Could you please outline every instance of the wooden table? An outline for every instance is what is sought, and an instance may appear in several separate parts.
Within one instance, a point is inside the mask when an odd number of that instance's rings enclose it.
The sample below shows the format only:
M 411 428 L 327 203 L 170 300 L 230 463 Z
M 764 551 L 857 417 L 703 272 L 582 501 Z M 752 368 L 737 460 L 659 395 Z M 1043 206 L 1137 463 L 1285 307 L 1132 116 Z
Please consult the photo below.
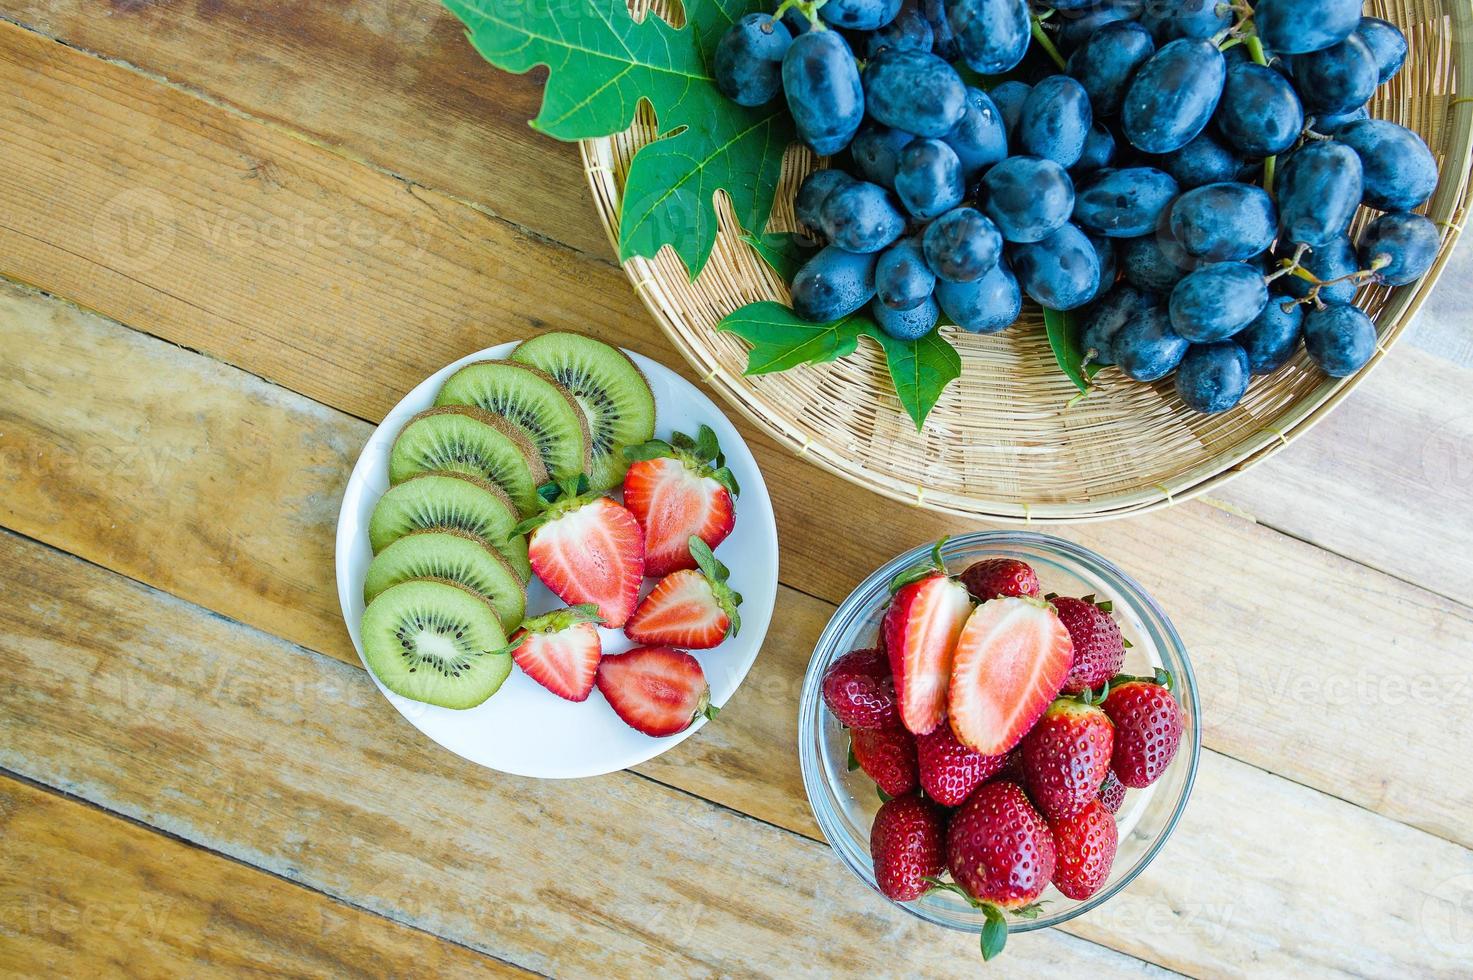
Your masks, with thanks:
M 811 646 L 834 605 L 882 559 L 963 525 L 882 500 L 805 464 L 746 426 L 776 502 L 783 550 L 778 613 L 756 669 L 715 725 L 639 770 L 581 782 L 534 782 L 479 769 L 434 746 L 400 719 L 363 674 L 340 619 L 332 573 L 333 530 L 342 485 L 374 422 L 421 377 L 464 353 L 556 325 L 585 329 L 681 368 L 610 257 L 573 151 L 529 131 L 540 85 L 490 70 L 433 0 L 4 0 L 0 8 L 0 644 L 0 972 L 30 974 L 212 974 L 258 969 L 320 974 L 978 974 L 974 938 L 922 926 L 855 884 L 819 837 L 802 790 L 794 748 L 796 693 Z M 1118 561 L 1164 602 L 1190 645 L 1204 697 L 1205 746 L 1194 800 L 1169 846 L 1124 895 L 1065 929 L 1017 938 L 990 975 L 1257 974 L 1468 975 L 1473 963 L 1473 438 L 1470 249 L 1465 248 L 1414 335 L 1322 426 L 1221 493 L 1153 516 L 1063 531 Z

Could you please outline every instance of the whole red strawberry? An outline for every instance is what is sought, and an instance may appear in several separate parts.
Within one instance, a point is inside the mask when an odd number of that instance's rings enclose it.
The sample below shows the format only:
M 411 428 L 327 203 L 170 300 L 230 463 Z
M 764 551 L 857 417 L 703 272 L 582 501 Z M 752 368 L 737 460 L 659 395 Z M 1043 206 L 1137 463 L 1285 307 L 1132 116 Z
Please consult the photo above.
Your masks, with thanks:
M 854 756 L 859 765 L 887 795 L 894 797 L 910 792 L 917 787 L 917 752 L 912 736 L 900 729 L 878 730 L 855 729 L 851 733 L 851 744 Z
M 893 679 L 886 654 L 879 649 L 863 649 L 853 651 L 835 660 L 825 672 L 822 687 L 824 700 L 829 709 L 840 722 L 849 728 L 870 729 L 899 728 L 900 722 Z
M 1083 810 L 1073 816 L 1050 822 L 1056 850 L 1056 864 L 1052 879 L 1056 888 L 1069 899 L 1082 900 L 1094 894 L 1108 879 L 1118 845 L 1118 830 L 1113 815 L 1100 800 L 1093 800 Z
M 961 574 L 961 580 L 975 600 L 984 601 L 999 597 L 1038 597 L 1041 592 L 1039 580 L 1034 570 L 1026 563 L 1018 559 L 995 558 L 982 560 L 971 565 Z
M 930 798 L 946 806 L 960 806 L 983 782 L 1004 768 L 1008 755 L 991 756 L 981 754 L 961 744 L 956 738 L 949 725 L 942 724 L 934 732 L 915 737 L 921 787 Z
M 1127 790 L 1112 771 L 1107 773 L 1105 779 L 1100 788 L 1099 798 L 1103 806 L 1112 814 L 1118 814 L 1124 802 Z
M 1052 703 L 1021 743 L 1024 770 L 1029 791 L 1047 818 L 1052 821 L 1077 814 L 1096 798 L 1111 763 L 1114 735 L 1110 719 L 1101 708 L 1068 698 L 1060 698 Z
M 1091 597 L 1082 598 L 1056 597 L 1052 601 L 1057 613 L 1070 635 L 1075 651 L 1073 664 L 1062 688 L 1063 693 L 1075 694 L 1101 686 L 1120 671 L 1124 658 L 1124 640 L 1118 625 L 1110 614 L 1110 603 L 1096 604 Z
M 1133 679 L 1111 689 L 1101 707 L 1115 725 L 1115 737 L 1110 767 L 1125 786 L 1132 788 L 1144 788 L 1156 780 L 1171 763 L 1179 746 L 1183 725 L 1183 712 L 1169 689 L 1170 676 L 1159 670 L 1158 675 L 1164 683 L 1156 680 Z
M 887 897 L 899 901 L 910 901 L 918 898 L 931 887 L 925 878 L 938 876 L 944 867 L 944 835 L 942 814 L 935 805 L 915 793 L 896 797 L 883 804 L 876 815 L 871 829 L 870 842 L 877 886 Z
M 1055 867 L 1055 848 L 1051 833 L 1020 787 L 1010 782 L 992 782 L 981 786 L 952 817 L 947 838 L 947 864 L 956 883 L 976 900 L 1005 909 L 1020 909 L 1035 901 L 1052 878 Z

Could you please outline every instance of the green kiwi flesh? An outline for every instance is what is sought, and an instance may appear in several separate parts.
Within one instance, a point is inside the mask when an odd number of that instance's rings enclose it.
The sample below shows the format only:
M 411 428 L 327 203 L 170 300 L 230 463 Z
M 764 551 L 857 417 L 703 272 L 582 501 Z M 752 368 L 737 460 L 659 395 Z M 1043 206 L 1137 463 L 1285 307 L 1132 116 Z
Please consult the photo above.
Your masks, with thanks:
M 395 541 L 415 531 L 430 530 L 455 530 L 473 535 L 489 543 L 510 565 L 524 584 L 531 580 L 527 538 L 514 532 L 519 520 L 519 509 L 507 494 L 494 484 L 470 475 L 436 471 L 413 476 L 390 488 L 376 505 L 367 526 L 371 549 L 376 554 Z
M 446 381 L 437 398 L 437 405 L 469 405 L 501 417 L 521 430 L 536 448 L 547 470 L 556 481 L 571 480 L 586 472 L 590 462 L 587 423 L 575 400 L 544 371 L 509 361 L 484 361 L 470 364 L 460 369 Z
M 396 439 L 390 451 L 389 482 L 396 485 L 418 474 L 437 471 L 464 473 L 490 482 L 501 488 L 525 517 L 538 511 L 539 499 L 535 490 L 549 479 L 539 454 L 522 433 L 499 417 L 463 405 L 428 410 L 413 417 Z
M 604 491 L 620 484 L 629 465 L 622 452 L 626 446 L 644 443 L 654 437 L 656 414 L 654 396 L 642 372 L 623 351 L 590 337 L 570 332 L 552 332 L 521 343 L 511 355 L 511 359 L 541 369 L 571 393 L 586 417 L 589 434 L 591 461 L 589 476 L 591 490 Z
M 371 670 L 388 689 L 406 698 L 447 708 L 466 709 L 482 704 L 499 689 L 511 671 L 512 657 L 506 650 L 507 636 L 492 606 L 485 599 L 451 582 L 416 580 L 398 584 L 380 593 L 366 609 L 360 626 L 364 655 Z
M 482 540 L 460 531 L 426 530 L 411 533 L 390 544 L 371 561 L 366 572 L 364 587 L 365 602 L 369 603 L 391 587 L 413 579 L 441 579 L 465 586 L 490 602 L 505 630 L 511 631 L 521 624 L 525 611 L 526 597 L 525 586 L 508 563 Z

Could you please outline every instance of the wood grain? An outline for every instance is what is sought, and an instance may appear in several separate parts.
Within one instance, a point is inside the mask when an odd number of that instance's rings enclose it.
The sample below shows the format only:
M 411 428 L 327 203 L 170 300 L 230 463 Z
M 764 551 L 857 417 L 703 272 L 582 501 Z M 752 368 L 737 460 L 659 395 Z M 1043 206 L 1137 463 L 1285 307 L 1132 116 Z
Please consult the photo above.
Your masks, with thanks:
M 11 976 L 236 976 L 251 972 L 301 976 L 368 977 L 419 975 L 525 977 L 532 975 L 486 956 L 344 904 L 249 867 L 152 832 L 88 806 L 10 778 L 0 779 L 0 970 Z
M 365 441 L 369 426 L 247 375 L 45 298 L 12 288 L 0 290 L 0 338 L 18 357 L 0 367 L 0 448 L 9 464 L 0 473 L 0 519 L 14 529 L 356 666 L 337 606 L 331 553 L 337 501 L 351 463 L 342 450 Z M 1463 815 L 1473 802 L 1473 730 L 1446 724 L 1441 710 L 1465 710 L 1473 701 L 1459 642 L 1473 627 L 1473 611 L 1208 507 L 1175 511 L 1196 520 L 1153 520 L 1153 539 L 1137 543 L 1121 534 L 1096 546 L 1149 550 L 1157 564 L 1152 586 L 1186 629 L 1202 693 L 1207 743 L 1236 757 L 1468 845 L 1473 840 Z M 814 834 L 793 751 L 797 700 L 809 653 L 833 609 L 828 603 L 784 587 L 759 663 L 710 732 L 641 769 L 668 783 L 806 834 Z M 222 538 L 219 514 L 248 515 Z M 832 551 L 868 559 L 853 543 L 834 541 Z M 278 567 L 292 589 L 272 585 Z M 1422 747 L 1408 757 L 1403 737 Z M 1303 602 L 1276 600 L 1304 591 Z M 135 441 L 119 449 L 119 434 Z
M 0 585 L 11 599 L 0 610 L 0 658 L 11 680 L 0 706 L 0 765 L 325 893 L 547 975 L 602 974 L 612 961 L 627 975 L 731 975 L 757 968 L 770 974 L 884 973 L 896 949 L 906 949 L 906 969 L 934 976 L 974 976 L 975 937 L 935 930 L 857 890 L 823 845 L 627 773 L 579 781 L 541 781 L 505 776 L 457 759 L 421 737 L 385 702 L 361 671 L 237 624 L 6 532 L 0 534 Z M 1149 972 L 1146 965 L 1055 930 L 1013 944 L 1009 969 L 1018 975 L 1064 976 L 1091 963 L 1108 972 Z

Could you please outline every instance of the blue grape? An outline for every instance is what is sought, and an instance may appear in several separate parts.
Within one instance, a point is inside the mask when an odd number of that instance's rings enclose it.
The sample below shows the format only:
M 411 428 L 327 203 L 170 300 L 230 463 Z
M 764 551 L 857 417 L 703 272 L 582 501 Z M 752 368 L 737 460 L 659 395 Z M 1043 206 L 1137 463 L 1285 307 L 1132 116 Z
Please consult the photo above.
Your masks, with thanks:
M 1342 129 L 1350 124 L 1359 120 L 1370 118 L 1367 106 L 1361 105 L 1348 112 L 1342 113 L 1319 114 L 1312 117 L 1312 128 L 1317 132 L 1323 135 L 1336 135 Z
M 1061 24 L 1056 39 L 1056 45 L 1063 53 L 1071 53 L 1088 40 L 1090 36 L 1105 25 L 1135 19 L 1141 11 L 1143 0 L 1105 0 L 1081 12 L 1063 12 L 1053 20 Z
M 1122 274 L 1127 281 L 1147 292 L 1164 295 L 1170 293 L 1177 283 L 1199 265 L 1198 261 L 1187 253 L 1166 231 L 1121 242 L 1119 258 Z
M 940 279 L 953 282 L 967 282 L 979 279 L 994 268 L 1002 252 L 1002 239 L 994 223 L 973 208 L 955 208 L 939 217 L 926 228 L 922 238 L 923 251 L 928 264 Z
M 919 238 L 911 237 L 900 240 L 882 253 L 878 261 L 875 274 L 876 295 L 879 302 L 895 310 L 913 309 L 934 291 L 937 281 L 934 273 L 926 262 Z
M 895 19 L 901 7 L 901 0 L 830 0 L 818 9 L 819 15 L 826 23 L 839 27 L 864 31 L 873 30 L 889 23 Z
M 1015 80 L 1009 80 L 996 85 L 988 93 L 1002 115 L 1006 132 L 1011 141 L 1021 117 L 1023 106 L 1032 90 L 1031 84 Z
M 1320 246 L 1314 248 L 1301 258 L 1300 266 L 1320 280 L 1337 279 L 1357 271 L 1359 266 L 1355 250 L 1348 237 L 1341 235 Z M 1343 305 L 1353 301 L 1356 291 L 1355 282 L 1347 280 L 1319 288 L 1317 295 L 1323 304 Z M 1290 273 L 1275 281 L 1289 295 L 1296 298 L 1306 298 L 1314 284 Z M 1282 257 L 1292 257 L 1294 248 L 1280 249 Z
M 794 312 L 803 319 L 823 323 L 832 322 L 858 310 L 871 300 L 875 293 L 876 255 L 851 253 L 831 245 L 821 250 L 798 270 L 790 286 Z
M 895 180 L 895 189 L 907 211 L 916 219 L 927 220 L 950 210 L 960 204 L 966 190 L 961 163 L 955 152 L 943 141 L 931 139 L 917 139 L 907 146 L 902 153 Z
M 1207 184 L 1234 180 L 1244 165 L 1243 159 L 1208 133 L 1203 132 L 1182 147 L 1162 157 L 1157 164 L 1175 179 L 1182 190 L 1187 190 Z
M 918 8 L 933 29 L 933 53 L 949 63 L 957 60 L 960 56 L 960 48 L 949 21 L 946 8 L 948 0 L 919 0 Z
M 882 53 L 868 63 L 863 74 L 863 81 L 867 111 L 876 121 L 911 132 L 920 137 L 941 138 L 953 129 L 966 110 L 967 98 L 966 87 L 954 68 L 935 55 L 926 52 L 893 50 Z
M 865 125 L 854 138 L 850 146 L 850 154 L 855 168 L 863 179 L 888 187 L 893 187 L 900 156 L 904 148 L 916 138 L 913 134 L 881 125 L 871 123 Z
M 1257 33 L 1266 47 L 1279 54 L 1301 54 L 1323 49 L 1340 42 L 1352 32 L 1361 18 L 1362 0 L 1259 0 L 1254 9 L 1254 22 Z
M 1140 150 L 1150 153 L 1168 153 L 1186 145 L 1207 125 L 1222 93 L 1226 72 L 1223 54 L 1208 40 L 1178 39 L 1162 47 L 1141 67 L 1128 87 L 1122 106 L 1121 123 L 1125 137 Z
M 1101 280 L 1099 255 L 1087 236 L 1074 224 L 1065 224 L 1045 239 L 1035 242 L 1012 245 L 1009 253 L 1011 265 L 1020 284 L 1030 297 L 1044 307 L 1057 310 L 1069 310 L 1083 305 L 1097 294 Z
M 1252 62 L 1232 66 L 1228 71 L 1222 97 L 1215 116 L 1217 130 L 1228 144 L 1246 157 L 1263 157 L 1278 154 L 1291 147 L 1301 134 L 1304 123 L 1304 111 L 1293 85 L 1278 72 Z
M 806 33 L 794 39 L 783 60 L 782 80 L 788 106 L 799 135 L 818 155 L 831 155 L 849 144 L 859 127 L 865 113 L 865 97 L 853 53 L 838 31 L 826 30 Z
M 1138 23 L 1126 21 L 1106 25 L 1099 28 L 1069 57 L 1067 71 L 1083 85 L 1097 116 L 1109 116 L 1118 111 L 1123 100 L 1128 83 L 1138 69 L 1154 54 L 1155 45 L 1149 32 Z
M 1097 4 L 1099 0 L 1051 0 L 1047 6 L 1059 14 L 1070 14 L 1088 10 Z
M 1305 317 L 1303 330 L 1306 349 L 1313 361 L 1327 374 L 1333 377 L 1343 377 L 1354 373 L 1366 364 L 1375 352 L 1376 332 L 1374 323 L 1361 311 L 1353 306 L 1331 306 L 1311 311 Z
M 835 188 L 824 201 L 819 212 L 819 227 L 832 243 L 847 251 L 859 253 L 878 252 L 896 240 L 905 231 L 906 220 L 892 202 L 891 196 L 883 187 L 869 182 L 851 181 Z
M 939 308 L 935 299 L 929 295 L 918 306 L 905 310 L 895 310 L 877 301 L 871 303 L 871 312 L 880 326 L 889 336 L 902 341 L 911 341 L 920 339 L 934 330 L 939 318 Z
M 1149 382 L 1163 378 L 1177 367 L 1190 345 L 1189 341 L 1177 334 L 1164 307 L 1160 303 L 1148 302 L 1137 309 L 1115 333 L 1111 339 L 1112 353 L 1120 370 L 1133 381 Z
M 1079 159 L 1070 171 L 1071 179 L 1077 180 L 1082 176 L 1090 174 L 1109 166 L 1115 159 L 1117 148 L 1115 138 L 1108 128 L 1096 123 L 1091 126 Z
M 782 91 L 782 63 L 793 36 L 781 22 L 776 22 L 767 14 L 755 12 L 744 15 L 725 32 L 716 47 L 713 59 L 713 76 L 718 89 L 728 98 L 743 106 L 760 106 L 774 99 Z
M 1247 356 L 1250 374 L 1261 375 L 1272 373 L 1288 361 L 1297 349 L 1303 333 L 1304 307 L 1277 295 L 1271 295 L 1269 302 L 1254 320 L 1234 337 L 1234 342 L 1242 347 Z
M 947 0 L 947 16 L 962 58 L 971 69 L 985 75 L 1001 74 L 1014 68 L 1025 56 L 1031 37 L 1031 24 L 1027 0 Z
M 1408 44 L 1404 33 L 1396 26 L 1384 20 L 1372 17 L 1362 17 L 1354 30 L 1372 52 L 1378 68 L 1378 82 L 1384 84 L 1397 74 L 1403 66 L 1408 50 Z
M 1265 251 L 1276 237 L 1277 214 L 1272 200 L 1264 190 L 1254 185 L 1232 182 L 1223 182 L 1195 188 L 1181 195 L 1170 208 L 1170 232 L 1188 253 L 1214 261 L 1248 259 Z
M 910 50 L 932 52 L 935 39 L 934 29 L 924 15 L 915 6 L 904 6 L 890 23 L 875 30 L 867 39 L 866 52 L 867 58 L 873 58 L 884 50 Z
M 987 168 L 1008 156 L 1008 137 L 1003 115 L 988 94 L 980 89 L 967 87 L 967 106 L 957 125 L 943 138 L 956 154 L 961 164 L 965 180 L 969 182 Z
M 1248 356 L 1242 347 L 1232 341 L 1206 344 L 1193 344 L 1187 351 L 1177 369 L 1174 381 L 1177 394 L 1188 407 L 1200 413 L 1211 414 L 1227 411 L 1237 405 L 1247 390 L 1251 376 Z
M 1366 204 L 1383 211 L 1409 210 L 1423 204 L 1437 188 L 1438 174 L 1435 159 L 1420 136 L 1407 128 L 1385 120 L 1367 119 L 1351 123 L 1338 131 L 1337 139 L 1354 150 L 1363 167 L 1362 198 Z
M 1378 70 L 1374 54 L 1358 35 L 1352 34 L 1340 42 L 1325 49 L 1294 57 L 1293 62 L 1295 85 L 1307 111 L 1317 114 L 1330 114 L 1347 112 L 1366 103 L 1373 94 L 1378 83 Z
M 1180 38 L 1207 39 L 1230 26 L 1232 15 L 1230 7 L 1221 0 L 1146 0 L 1139 21 L 1153 36 L 1157 43 L 1164 44 Z
M 1281 237 L 1317 248 L 1344 233 L 1362 198 L 1362 168 L 1360 159 L 1354 150 L 1339 142 L 1319 141 L 1307 143 L 1282 160 L 1275 183 Z
M 1433 222 L 1424 216 L 1408 212 L 1393 212 L 1382 215 L 1365 228 L 1360 238 L 1358 256 L 1362 267 L 1377 271 L 1382 282 L 1394 286 L 1410 284 L 1423 276 L 1435 262 L 1440 244 L 1440 237 Z
M 795 213 L 799 222 L 807 228 L 817 230 L 821 227 L 821 209 L 824 202 L 835 189 L 854 180 L 844 171 L 830 168 L 814 171 L 807 176 L 801 184 L 795 199 Z
M 1172 324 L 1178 334 L 1193 342 L 1204 343 L 1227 339 L 1246 327 L 1262 310 L 1268 299 L 1267 287 L 1261 270 L 1243 262 L 1220 262 L 1206 265 L 1185 277 L 1174 288 L 1169 299 L 1169 311 Z
M 1093 120 L 1089 98 L 1081 83 L 1066 75 L 1052 75 L 1035 84 L 1026 101 L 1013 140 L 1015 152 L 1050 159 L 1066 168 L 1078 161 Z
M 1153 301 L 1130 284 L 1119 284 L 1108 290 L 1082 311 L 1080 322 L 1081 330 L 1080 349 L 1095 363 L 1106 366 L 1117 363 L 1112 341 L 1123 326 L 1144 307 Z
M 1016 321 L 1021 313 L 1022 295 L 1017 281 L 1005 260 L 1000 260 L 992 270 L 980 278 L 971 282 L 953 283 L 942 280 L 937 283 L 935 296 L 945 314 L 959 327 L 969 332 L 981 334 L 991 334 L 1005 329 Z
M 1132 238 L 1147 234 L 1155 229 L 1163 212 L 1177 195 L 1178 187 L 1174 179 L 1163 171 L 1150 167 L 1133 167 L 1121 169 L 1106 169 L 1090 177 L 1076 189 L 1073 220 L 1084 228 L 1111 237 Z
M 1116 239 L 1086 232 L 1086 236 L 1094 247 L 1099 260 L 1100 270 L 1100 286 L 1090 298 L 1091 302 L 1115 284 L 1117 276 L 1117 258 Z
M 1074 191 L 1072 182 L 1065 170 L 1053 161 L 1024 156 L 1013 156 L 992 167 L 982 178 L 980 196 L 983 208 L 1007 241 L 1021 243 L 1038 241 L 1050 235 L 1068 221 L 1074 206 Z

